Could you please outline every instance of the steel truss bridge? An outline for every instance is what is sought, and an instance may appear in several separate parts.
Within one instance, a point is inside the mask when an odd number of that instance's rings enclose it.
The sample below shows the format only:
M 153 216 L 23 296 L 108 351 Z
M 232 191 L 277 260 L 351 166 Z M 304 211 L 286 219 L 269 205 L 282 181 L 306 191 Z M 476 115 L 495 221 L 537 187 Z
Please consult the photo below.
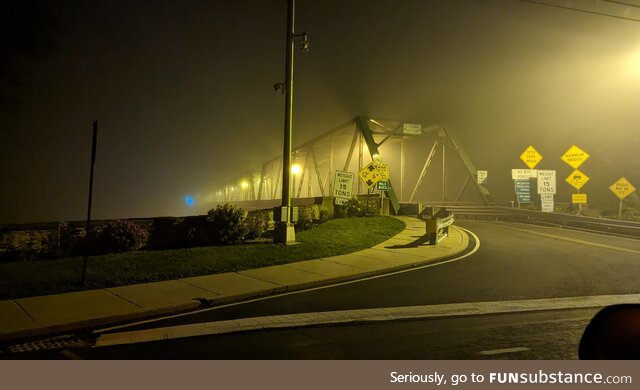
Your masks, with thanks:
M 304 198 L 333 197 L 333 180 L 336 169 L 356 173 L 353 194 L 388 197 L 393 212 L 398 213 L 401 203 L 435 202 L 439 203 L 491 205 L 495 203 L 488 189 L 477 181 L 477 171 L 473 163 L 452 131 L 438 124 L 419 127 L 419 131 L 406 132 L 404 122 L 360 116 L 292 149 L 292 167 L 297 166 L 291 173 L 292 197 L 294 204 Z M 249 171 L 228 181 L 224 187 L 216 190 L 214 200 L 218 203 L 238 203 L 247 208 L 262 208 L 277 205 L 282 193 L 282 155 L 264 163 L 260 170 Z M 371 161 L 375 154 L 381 155 L 384 164 L 389 166 L 391 187 L 385 191 L 372 190 L 357 177 L 357 173 Z

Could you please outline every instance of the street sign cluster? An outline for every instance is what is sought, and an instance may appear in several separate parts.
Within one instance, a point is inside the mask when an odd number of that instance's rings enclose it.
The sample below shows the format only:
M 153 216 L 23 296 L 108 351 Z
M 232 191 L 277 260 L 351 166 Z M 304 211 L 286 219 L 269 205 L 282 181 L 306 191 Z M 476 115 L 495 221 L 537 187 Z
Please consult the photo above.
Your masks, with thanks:
M 537 192 L 540 196 L 541 211 L 552 212 L 554 208 L 554 196 L 557 192 L 556 183 L 556 170 L 538 170 L 534 169 L 543 158 L 533 146 L 529 146 L 519 157 L 530 169 L 512 169 L 512 173 L 518 204 L 525 203 L 532 203 L 531 188 L 531 179 L 537 179 Z M 580 205 L 587 204 L 587 194 L 579 192 L 590 179 L 587 175 L 578 169 L 590 156 L 576 145 L 572 145 L 560 158 L 564 162 L 574 169 L 564 181 L 570 185 L 578 191 L 571 196 L 572 203 Z M 620 199 L 619 218 L 622 212 L 622 201 L 630 194 L 637 190 L 626 178 L 622 177 L 608 188 Z M 480 177 L 478 173 L 478 180 L 480 183 Z
M 529 179 L 523 180 L 525 179 L 514 179 L 515 188 L 515 192 L 517 196 L 518 203 L 532 203 L 531 196 L 531 183 Z
M 373 189 L 377 184 L 377 190 L 389 190 L 389 184 L 388 180 L 390 175 L 388 166 L 381 163 L 379 164 L 374 164 L 374 162 L 370 162 L 370 163 L 360 170 L 358 174 L 362 181 L 367 185 L 369 189 Z
M 538 170 L 534 169 L 543 157 L 533 146 L 529 146 L 519 157 L 530 169 L 512 169 L 512 178 L 515 184 L 515 188 L 518 204 L 527 203 L 533 203 L 531 192 L 531 179 L 537 179 L 536 189 L 541 201 L 541 210 L 547 212 L 553 212 L 554 208 L 554 195 L 556 192 L 556 170 Z
M 587 203 L 587 194 L 582 194 L 578 191 L 589 181 L 589 177 L 577 169 L 589 158 L 589 154 L 584 151 L 575 145 L 572 145 L 561 157 L 561 159 L 575 170 L 564 180 L 576 189 L 578 193 L 572 195 L 572 203 L 580 205 Z
M 531 179 L 539 177 L 538 176 L 539 171 L 534 168 L 543 158 L 534 147 L 530 145 L 526 149 L 520 156 L 520 158 L 530 169 L 512 169 L 512 178 L 514 182 L 516 197 L 518 204 L 528 203 L 532 203 L 533 201 L 531 193 Z
M 370 190 L 376 188 L 381 191 L 389 191 L 391 186 L 389 181 L 390 171 L 388 166 L 383 164 L 379 158 L 377 159 L 378 165 L 373 162 L 368 164 L 357 173 L 360 178 L 367 186 Z M 341 171 L 335 171 L 333 195 L 336 205 L 345 205 L 354 196 L 353 191 L 353 187 L 355 174 L 351 172 Z

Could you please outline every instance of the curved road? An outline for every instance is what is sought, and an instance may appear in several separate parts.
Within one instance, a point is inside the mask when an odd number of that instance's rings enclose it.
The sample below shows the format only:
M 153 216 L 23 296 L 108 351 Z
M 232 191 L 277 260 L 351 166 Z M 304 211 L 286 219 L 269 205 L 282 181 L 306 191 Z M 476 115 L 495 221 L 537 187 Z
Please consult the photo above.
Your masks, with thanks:
M 480 247 L 476 253 L 459 261 L 390 276 L 242 304 L 154 323 L 154 327 L 196 322 L 205 322 L 268 315 L 367 308 L 388 307 L 467 302 L 477 302 L 640 293 L 640 241 L 632 239 L 562 229 L 501 222 L 458 221 L 457 225 L 474 232 L 480 238 Z
M 263 316 L 374 308 L 400 308 L 408 306 L 524 300 L 640 293 L 640 240 L 554 228 L 504 222 L 458 221 L 457 225 L 469 230 L 479 237 L 479 250 L 468 257 L 432 267 L 351 283 L 249 302 L 114 330 L 116 332 Z M 66 352 L 58 357 L 93 358 L 308 358 L 479 359 L 484 358 L 571 359 L 576 357 L 577 346 L 582 330 L 597 308 L 463 316 L 440 319 L 415 319 L 363 324 L 344 324 L 199 337 Z

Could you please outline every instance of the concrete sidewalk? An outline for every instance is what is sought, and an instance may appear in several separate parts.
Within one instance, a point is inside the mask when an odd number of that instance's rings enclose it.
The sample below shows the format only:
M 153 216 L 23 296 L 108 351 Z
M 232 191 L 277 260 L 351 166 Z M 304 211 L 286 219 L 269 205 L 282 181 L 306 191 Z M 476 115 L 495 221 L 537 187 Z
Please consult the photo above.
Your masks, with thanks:
M 424 222 L 412 217 L 397 217 L 408 225 L 405 230 L 392 238 L 374 247 L 349 254 L 242 271 L 135 285 L 10 300 L 0 301 L 0 342 L 122 322 L 196 309 L 206 305 L 218 305 L 272 294 L 341 282 L 413 267 L 432 262 L 463 252 L 469 244 L 467 233 L 454 226 L 450 228 L 448 237 L 435 246 L 421 244 L 425 229 Z

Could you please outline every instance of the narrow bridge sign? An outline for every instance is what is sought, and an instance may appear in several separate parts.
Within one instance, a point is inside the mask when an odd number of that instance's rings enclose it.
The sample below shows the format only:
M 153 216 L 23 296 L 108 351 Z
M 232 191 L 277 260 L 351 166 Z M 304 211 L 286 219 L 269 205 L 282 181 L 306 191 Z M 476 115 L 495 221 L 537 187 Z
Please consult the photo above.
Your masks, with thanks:
M 589 154 L 584 151 L 575 145 L 573 145 L 561 156 L 561 160 L 568 164 L 573 168 L 576 169 L 585 161 L 589 158 Z

